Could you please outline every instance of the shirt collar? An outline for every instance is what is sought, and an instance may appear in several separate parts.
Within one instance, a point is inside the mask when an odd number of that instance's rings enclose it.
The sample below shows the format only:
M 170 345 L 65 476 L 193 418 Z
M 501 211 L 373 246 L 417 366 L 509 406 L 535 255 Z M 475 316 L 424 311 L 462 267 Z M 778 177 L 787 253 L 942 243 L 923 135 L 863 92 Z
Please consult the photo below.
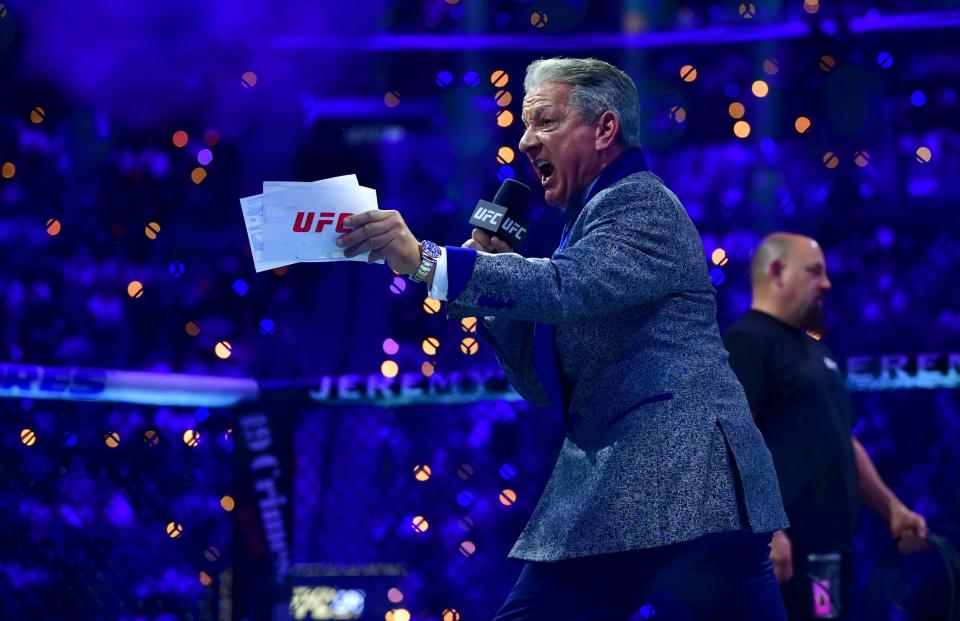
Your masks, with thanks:
M 564 220 L 568 223 L 574 222 L 586 204 L 601 191 L 613 185 L 624 178 L 634 173 L 648 170 L 642 150 L 636 147 L 628 149 L 622 153 L 602 171 L 600 175 L 591 181 L 581 193 L 575 197 L 563 212 Z

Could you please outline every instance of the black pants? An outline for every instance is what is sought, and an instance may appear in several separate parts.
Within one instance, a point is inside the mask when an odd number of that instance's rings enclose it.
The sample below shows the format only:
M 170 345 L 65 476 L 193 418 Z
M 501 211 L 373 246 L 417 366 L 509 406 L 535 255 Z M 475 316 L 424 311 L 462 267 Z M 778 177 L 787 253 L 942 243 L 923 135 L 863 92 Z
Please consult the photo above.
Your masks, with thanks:
M 656 548 L 547 563 L 527 563 L 494 621 L 601 621 L 621 621 L 653 618 L 658 621 L 741 620 L 786 621 L 782 600 L 769 559 L 770 533 L 758 534 L 736 531 L 705 536 L 692 541 Z

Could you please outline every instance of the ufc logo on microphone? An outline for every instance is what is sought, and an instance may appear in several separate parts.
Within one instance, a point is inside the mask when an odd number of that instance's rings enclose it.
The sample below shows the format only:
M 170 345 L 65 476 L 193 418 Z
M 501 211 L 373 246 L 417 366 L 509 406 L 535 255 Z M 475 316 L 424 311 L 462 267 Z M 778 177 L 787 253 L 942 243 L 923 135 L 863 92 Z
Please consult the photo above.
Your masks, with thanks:
M 344 220 L 355 214 L 347 212 L 340 213 L 338 217 L 334 212 L 319 212 L 316 216 L 316 227 L 314 231 L 318 233 L 322 232 L 325 226 L 333 223 L 336 216 L 336 226 L 335 231 L 338 233 L 346 233 L 354 230 L 344 226 Z M 315 216 L 315 212 L 304 212 L 300 211 L 297 214 L 292 230 L 295 232 L 310 232 Z
M 523 240 L 527 229 L 519 224 L 519 223 L 508 217 L 504 219 L 502 230 L 507 233 L 515 236 L 516 240 Z
M 493 226 L 498 226 L 502 214 L 486 208 L 478 206 L 472 217 L 475 221 L 482 222 L 488 222 Z

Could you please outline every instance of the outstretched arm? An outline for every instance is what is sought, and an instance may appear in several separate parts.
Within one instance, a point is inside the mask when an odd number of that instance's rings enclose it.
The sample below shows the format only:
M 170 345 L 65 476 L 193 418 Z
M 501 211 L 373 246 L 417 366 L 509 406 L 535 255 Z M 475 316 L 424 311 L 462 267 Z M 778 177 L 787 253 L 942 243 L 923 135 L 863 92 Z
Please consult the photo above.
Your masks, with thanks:
M 889 488 L 882 479 L 868 453 L 856 437 L 851 437 L 857 466 L 858 482 L 861 499 L 875 514 L 888 524 L 893 537 L 898 540 L 901 552 L 910 552 L 926 548 L 925 539 L 929 531 L 925 519 L 920 515 L 910 510 Z

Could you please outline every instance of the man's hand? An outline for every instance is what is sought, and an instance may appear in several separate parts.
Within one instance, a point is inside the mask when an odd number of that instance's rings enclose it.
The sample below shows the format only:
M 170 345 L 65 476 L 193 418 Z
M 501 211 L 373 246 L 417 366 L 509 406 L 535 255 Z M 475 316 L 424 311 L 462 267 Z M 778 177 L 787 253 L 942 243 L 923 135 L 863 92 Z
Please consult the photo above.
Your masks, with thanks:
M 793 576 L 792 545 L 789 538 L 783 529 L 774 532 L 772 540 L 770 544 L 770 557 L 777 582 L 782 584 L 791 580 Z
M 901 553 L 909 553 L 929 548 L 926 539 L 929 531 L 924 517 L 912 511 L 900 502 L 891 508 L 889 525 L 892 537 L 898 541 L 898 548 Z
M 461 245 L 465 248 L 472 248 L 489 253 L 509 253 L 513 251 L 509 244 L 495 236 L 491 236 L 488 231 L 478 228 L 473 228 L 471 239 Z
M 399 212 L 394 210 L 372 210 L 348 217 L 343 223 L 354 230 L 337 239 L 337 245 L 345 249 L 344 256 L 350 257 L 369 252 L 368 262 L 372 263 L 383 258 L 395 272 L 402 274 L 414 274 L 420 266 L 420 249 L 418 240 L 413 236 Z

